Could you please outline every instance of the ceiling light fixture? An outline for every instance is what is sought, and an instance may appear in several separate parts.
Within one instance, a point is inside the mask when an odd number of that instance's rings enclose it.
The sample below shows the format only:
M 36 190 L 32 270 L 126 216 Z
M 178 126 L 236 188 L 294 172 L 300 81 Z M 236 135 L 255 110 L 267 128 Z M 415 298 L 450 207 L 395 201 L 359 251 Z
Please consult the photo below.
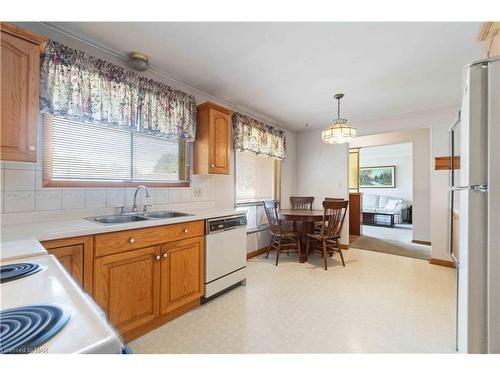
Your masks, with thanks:
M 334 96 L 338 103 L 338 113 L 337 118 L 333 120 L 330 126 L 326 129 L 322 131 L 322 142 L 330 144 L 340 144 L 348 142 L 352 140 L 356 137 L 356 129 L 346 125 L 348 120 L 340 117 L 340 101 L 345 95 L 340 93 Z
M 139 71 L 145 71 L 149 69 L 149 60 L 148 56 L 142 53 L 138 52 L 130 52 L 128 55 L 128 65 L 133 69 Z

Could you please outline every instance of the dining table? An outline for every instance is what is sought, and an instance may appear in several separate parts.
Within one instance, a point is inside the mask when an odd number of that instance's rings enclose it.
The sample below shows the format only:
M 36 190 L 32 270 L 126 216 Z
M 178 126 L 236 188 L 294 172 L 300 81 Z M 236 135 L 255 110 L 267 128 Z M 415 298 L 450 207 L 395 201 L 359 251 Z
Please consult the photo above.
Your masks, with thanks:
M 301 255 L 300 262 L 303 263 L 307 261 L 306 244 L 307 238 L 307 234 L 311 234 L 314 233 L 314 226 L 315 222 L 322 222 L 323 218 L 324 211 L 315 209 L 280 209 L 278 212 L 280 219 L 286 221 L 291 221 L 297 223 L 296 227 L 299 233 L 300 240 L 301 246 Z

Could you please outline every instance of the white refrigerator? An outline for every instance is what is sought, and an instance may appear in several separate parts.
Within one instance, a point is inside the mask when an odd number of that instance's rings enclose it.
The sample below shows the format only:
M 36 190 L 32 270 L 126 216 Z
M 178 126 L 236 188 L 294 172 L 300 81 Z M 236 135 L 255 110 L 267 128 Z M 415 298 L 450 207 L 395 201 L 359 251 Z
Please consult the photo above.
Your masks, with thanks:
M 450 176 L 450 233 L 449 250 L 457 268 L 457 351 L 467 353 L 500 353 L 500 57 L 472 63 L 465 68 L 462 106 L 459 118 L 450 130 L 451 162 L 452 166 Z

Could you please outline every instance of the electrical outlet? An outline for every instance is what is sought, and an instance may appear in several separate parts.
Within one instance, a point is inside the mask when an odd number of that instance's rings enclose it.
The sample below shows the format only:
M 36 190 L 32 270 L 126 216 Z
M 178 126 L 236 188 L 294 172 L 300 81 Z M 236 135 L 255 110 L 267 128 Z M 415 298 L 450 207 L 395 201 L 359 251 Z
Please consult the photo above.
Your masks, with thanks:
M 195 187 L 193 190 L 193 197 L 200 197 L 202 195 L 202 191 L 200 187 Z

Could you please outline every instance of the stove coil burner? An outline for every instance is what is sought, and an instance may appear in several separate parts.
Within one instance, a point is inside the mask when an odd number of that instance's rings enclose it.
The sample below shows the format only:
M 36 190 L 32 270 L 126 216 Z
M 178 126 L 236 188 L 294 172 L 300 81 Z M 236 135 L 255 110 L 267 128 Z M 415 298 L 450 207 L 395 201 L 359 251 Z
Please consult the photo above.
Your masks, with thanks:
M 22 278 L 36 273 L 42 270 L 44 268 L 40 264 L 32 263 L 17 263 L 13 264 L 4 265 L 0 266 L 0 284 Z
M 43 352 L 40 346 L 57 334 L 69 321 L 70 315 L 68 311 L 54 305 L 31 305 L 0 311 L 0 353 L 4 354 L 26 354 L 38 351 Z

